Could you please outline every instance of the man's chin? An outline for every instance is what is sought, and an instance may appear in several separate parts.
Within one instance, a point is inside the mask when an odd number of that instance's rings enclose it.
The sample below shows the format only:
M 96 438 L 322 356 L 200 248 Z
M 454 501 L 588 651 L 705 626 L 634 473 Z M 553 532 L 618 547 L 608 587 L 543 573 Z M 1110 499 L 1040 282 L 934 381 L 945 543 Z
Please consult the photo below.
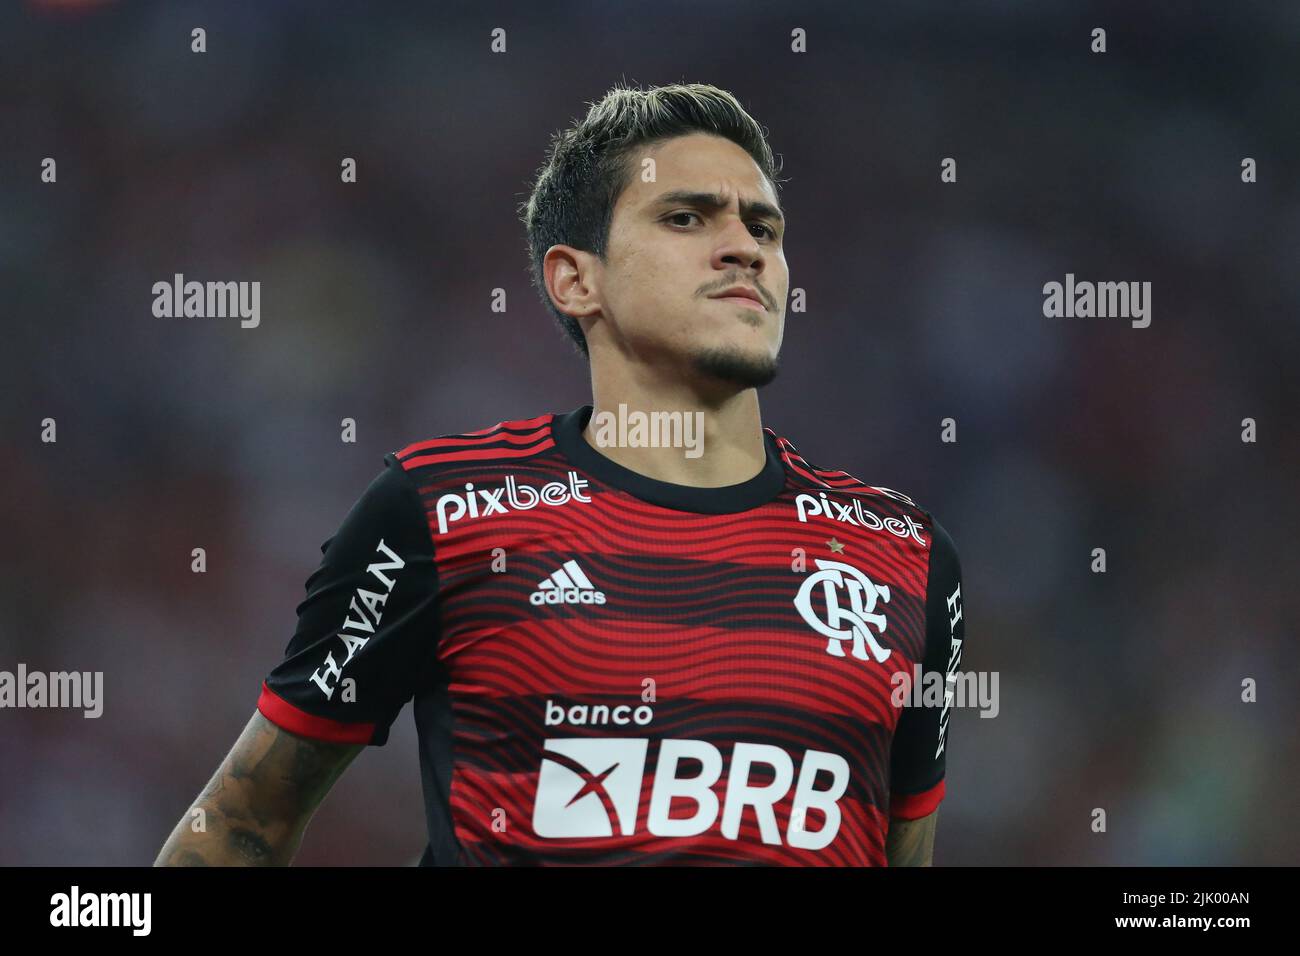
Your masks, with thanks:
M 696 353 L 693 357 L 693 366 L 696 372 L 713 380 L 742 388 L 761 388 L 775 379 L 778 369 L 777 360 L 768 354 L 742 350 L 737 348 L 713 348 Z

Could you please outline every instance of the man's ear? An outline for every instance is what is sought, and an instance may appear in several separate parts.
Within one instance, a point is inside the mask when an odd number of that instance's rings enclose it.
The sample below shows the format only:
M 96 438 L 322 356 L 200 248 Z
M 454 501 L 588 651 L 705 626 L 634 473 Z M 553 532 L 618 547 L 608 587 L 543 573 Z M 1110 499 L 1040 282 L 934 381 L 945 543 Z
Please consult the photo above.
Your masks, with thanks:
M 598 262 L 593 254 L 567 245 L 557 244 L 548 248 L 543 261 L 543 271 L 547 292 L 556 308 L 561 312 L 578 320 L 597 315 L 600 311 Z

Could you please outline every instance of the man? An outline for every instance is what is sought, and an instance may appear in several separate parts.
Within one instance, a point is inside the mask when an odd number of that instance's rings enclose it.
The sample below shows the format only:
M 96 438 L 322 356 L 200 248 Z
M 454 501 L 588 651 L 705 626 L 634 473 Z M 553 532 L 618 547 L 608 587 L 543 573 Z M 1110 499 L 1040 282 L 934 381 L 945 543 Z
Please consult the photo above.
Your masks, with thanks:
M 158 863 L 288 864 L 318 803 L 362 746 L 385 744 L 389 726 L 408 700 L 414 700 L 429 836 L 422 864 L 539 864 L 767 863 L 801 865 L 929 865 L 944 785 L 947 707 L 898 707 L 891 699 L 898 673 L 955 671 L 963 638 L 959 564 L 952 541 L 930 514 L 904 495 L 810 464 L 760 420 L 757 390 L 775 376 L 789 284 L 776 170 L 761 128 L 730 94 L 709 85 L 613 90 L 579 123 L 555 138 L 524 211 L 536 284 L 546 305 L 591 364 L 593 405 L 414 443 L 394 454 L 324 548 L 285 658 L 265 679 L 256 712 L 229 756 L 163 847 Z M 195 808 L 204 809 L 205 833 L 189 827 Z

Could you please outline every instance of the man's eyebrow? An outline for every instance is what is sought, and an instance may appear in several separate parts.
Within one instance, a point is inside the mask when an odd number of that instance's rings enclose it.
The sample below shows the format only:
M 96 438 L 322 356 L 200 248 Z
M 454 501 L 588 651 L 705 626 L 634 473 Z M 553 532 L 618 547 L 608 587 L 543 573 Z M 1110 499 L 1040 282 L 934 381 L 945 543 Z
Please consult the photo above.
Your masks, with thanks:
M 726 209 L 730 203 L 722 196 L 715 193 L 684 190 L 673 190 L 660 195 L 651 204 L 652 208 L 674 205 L 688 205 L 713 211 Z M 743 219 L 755 216 L 766 217 L 784 224 L 784 217 L 780 209 L 763 200 L 742 200 L 740 204 L 740 213 Z

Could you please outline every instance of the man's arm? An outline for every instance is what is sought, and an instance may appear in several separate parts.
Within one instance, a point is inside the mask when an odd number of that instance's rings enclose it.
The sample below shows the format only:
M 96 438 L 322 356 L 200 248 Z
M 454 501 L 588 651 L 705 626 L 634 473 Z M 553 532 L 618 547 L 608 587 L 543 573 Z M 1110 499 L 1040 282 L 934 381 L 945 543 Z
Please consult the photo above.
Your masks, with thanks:
M 284 730 L 256 712 L 214 776 L 176 826 L 156 859 L 154 866 L 259 866 L 288 865 L 298 850 L 304 830 L 321 801 L 364 745 L 331 743 L 301 737 Z M 203 819 L 203 830 L 195 832 L 195 819 Z
M 946 792 L 946 765 L 950 708 L 954 700 L 950 689 L 941 707 L 926 700 L 922 705 L 905 707 L 897 720 L 890 755 L 890 824 L 886 839 L 886 858 L 889 866 L 931 866 L 937 819 L 937 809 Z M 932 532 L 925 598 L 925 638 L 921 664 L 926 677 L 957 674 L 966 632 L 961 595 L 961 569 L 956 547 L 946 530 L 930 515 Z
M 886 854 L 889 867 L 908 866 L 931 866 L 938 811 L 937 809 L 925 817 L 910 820 L 897 818 L 891 819 L 886 842 Z

